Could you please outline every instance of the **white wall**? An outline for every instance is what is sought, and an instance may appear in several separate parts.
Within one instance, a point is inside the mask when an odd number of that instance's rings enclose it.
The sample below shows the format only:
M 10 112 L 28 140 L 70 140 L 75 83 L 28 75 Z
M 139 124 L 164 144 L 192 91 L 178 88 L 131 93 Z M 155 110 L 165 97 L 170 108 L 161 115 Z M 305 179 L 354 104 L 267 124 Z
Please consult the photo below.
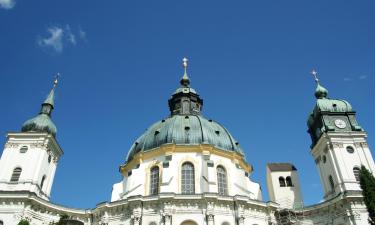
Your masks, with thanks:
M 209 192 L 216 193 L 218 192 L 216 168 L 220 165 L 224 167 L 227 173 L 228 195 L 232 196 L 239 195 L 247 196 L 253 199 L 261 200 L 261 193 L 259 184 L 252 182 L 249 178 L 245 176 L 245 171 L 237 166 L 232 160 L 218 155 L 211 154 L 209 160 L 213 162 L 215 166 L 211 167 L 207 167 L 207 156 L 205 156 L 200 153 L 184 152 L 182 153 L 178 152 L 173 154 L 168 168 L 163 168 L 163 161 L 165 161 L 165 156 L 163 155 L 142 162 L 139 166 L 139 168 L 133 168 L 131 176 L 125 176 L 122 182 L 123 194 L 118 193 L 122 191 L 119 185 L 114 185 L 111 201 L 119 200 L 118 196 L 122 196 L 122 198 L 138 195 L 146 196 L 149 195 L 149 172 L 152 166 L 158 165 L 160 169 L 160 193 L 181 193 L 180 180 L 181 175 L 180 173 L 182 164 L 185 162 L 190 162 L 194 165 L 195 173 L 195 193 L 202 193 Z

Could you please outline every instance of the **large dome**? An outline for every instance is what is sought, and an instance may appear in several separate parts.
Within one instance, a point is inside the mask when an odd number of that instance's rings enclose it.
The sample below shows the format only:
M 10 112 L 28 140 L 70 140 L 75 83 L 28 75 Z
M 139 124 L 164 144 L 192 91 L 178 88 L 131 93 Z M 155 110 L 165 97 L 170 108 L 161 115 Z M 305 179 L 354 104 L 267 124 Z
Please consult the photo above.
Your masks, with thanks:
M 176 90 L 168 101 L 171 114 L 170 117 L 157 122 L 147 129 L 144 134 L 137 139 L 129 151 L 126 162 L 131 161 L 136 153 L 150 151 L 165 144 L 188 145 L 208 144 L 224 151 L 229 151 L 238 153 L 244 155 L 239 145 L 227 130 L 227 129 L 218 123 L 207 119 L 202 116 L 201 112 L 203 105 L 203 101 L 195 90 L 190 87 L 190 80 L 186 73 L 187 59 L 184 59 L 184 66 L 185 72 L 180 82 L 181 86 Z
M 133 159 L 134 155 L 143 151 L 148 151 L 166 144 L 189 145 L 209 144 L 214 146 L 219 149 L 226 151 L 231 151 L 239 153 L 243 156 L 243 152 L 238 143 L 227 130 L 227 129 L 215 121 L 209 120 L 200 115 L 174 115 L 170 117 L 157 122 L 147 129 L 145 133 L 132 145 L 127 157 L 127 162 Z

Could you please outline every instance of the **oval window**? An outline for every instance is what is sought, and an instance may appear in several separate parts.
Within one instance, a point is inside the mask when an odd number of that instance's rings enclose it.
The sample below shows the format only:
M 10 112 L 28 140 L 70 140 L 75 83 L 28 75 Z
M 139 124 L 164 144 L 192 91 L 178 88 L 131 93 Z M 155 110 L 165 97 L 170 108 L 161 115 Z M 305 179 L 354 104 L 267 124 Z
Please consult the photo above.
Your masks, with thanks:
M 346 148 L 347 152 L 351 154 L 354 153 L 354 148 L 351 146 L 347 146 Z
M 20 149 L 20 153 L 26 153 L 28 149 L 28 147 L 26 146 L 22 146 Z

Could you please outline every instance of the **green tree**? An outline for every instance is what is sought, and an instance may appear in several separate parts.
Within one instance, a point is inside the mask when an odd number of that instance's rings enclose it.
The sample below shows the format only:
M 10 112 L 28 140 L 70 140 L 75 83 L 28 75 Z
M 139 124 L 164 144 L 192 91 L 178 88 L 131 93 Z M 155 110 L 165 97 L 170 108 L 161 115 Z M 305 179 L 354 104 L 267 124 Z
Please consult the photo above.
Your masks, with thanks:
M 25 219 L 21 219 L 19 223 L 17 224 L 20 225 L 30 225 L 29 221 Z
M 367 169 L 367 168 L 362 165 L 361 167 L 360 174 L 360 185 L 363 191 L 364 201 L 368 211 L 369 215 L 369 222 L 371 225 L 375 225 L 375 178 Z

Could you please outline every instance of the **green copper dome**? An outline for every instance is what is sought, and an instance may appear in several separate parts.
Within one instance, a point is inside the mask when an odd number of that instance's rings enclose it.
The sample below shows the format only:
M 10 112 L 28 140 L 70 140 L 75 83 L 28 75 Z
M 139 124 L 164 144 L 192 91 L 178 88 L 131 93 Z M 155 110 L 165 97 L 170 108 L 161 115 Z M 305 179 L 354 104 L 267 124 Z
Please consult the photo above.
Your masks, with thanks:
M 207 119 L 200 114 L 203 106 L 203 101 L 195 90 L 190 87 L 190 81 L 186 73 L 187 59 L 184 63 L 185 73 L 180 82 L 181 86 L 176 90 L 168 101 L 171 115 L 167 118 L 157 122 L 147 129 L 135 142 L 130 149 L 126 161 L 128 162 L 133 159 L 134 155 L 140 152 L 152 151 L 154 149 L 166 144 L 189 145 L 209 144 L 224 151 L 236 152 L 244 156 L 244 154 L 238 143 L 232 136 L 225 127 L 214 121 Z
M 22 132 L 46 132 L 52 134 L 55 138 L 57 131 L 57 129 L 55 125 L 51 119 L 49 115 L 44 114 L 40 114 L 35 117 L 26 121 L 23 125 L 22 128 Z
M 215 147 L 224 151 L 233 151 L 244 155 L 244 154 L 238 143 L 231 135 L 225 127 L 214 121 L 207 119 L 200 115 L 174 115 L 170 117 L 157 122 L 147 129 L 145 133 L 140 136 L 132 146 L 127 157 L 127 161 L 131 160 L 135 154 L 144 151 L 150 151 L 165 144 L 190 145 L 209 144 L 215 146 Z
M 54 108 L 54 104 L 55 88 L 57 84 L 57 80 L 55 80 L 54 85 L 51 91 L 44 102 L 43 102 L 40 113 L 35 117 L 28 120 L 22 125 L 22 127 L 21 131 L 24 132 L 46 132 L 53 135 L 55 138 L 57 131 L 57 129 L 55 125 L 51 119 L 51 114 Z

